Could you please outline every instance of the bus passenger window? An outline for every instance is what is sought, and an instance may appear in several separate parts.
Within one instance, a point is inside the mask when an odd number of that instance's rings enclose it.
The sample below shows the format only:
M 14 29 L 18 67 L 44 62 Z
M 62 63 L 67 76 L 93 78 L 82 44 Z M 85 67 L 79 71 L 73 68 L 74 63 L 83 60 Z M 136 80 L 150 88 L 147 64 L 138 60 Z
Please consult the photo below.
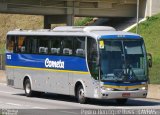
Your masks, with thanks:
M 37 41 L 36 37 L 31 36 L 30 38 L 29 36 L 29 53 L 36 54 L 37 52 Z
M 26 51 L 25 42 L 26 38 L 23 36 L 18 36 L 17 38 L 18 44 L 16 52 L 19 53 L 25 53 Z
M 38 40 L 38 53 L 41 54 L 48 54 L 48 51 L 49 41 L 47 37 L 39 37 Z
M 97 44 L 95 39 L 91 38 L 87 38 L 87 52 L 88 66 L 91 74 L 94 79 L 98 79 L 99 72 L 98 68 L 97 63 L 99 60 L 98 59 Z
M 83 37 L 75 37 L 74 40 L 74 53 L 77 57 L 78 56 L 84 57 L 85 55 L 85 38 Z
M 67 37 L 69 38 L 64 38 L 63 41 L 63 52 L 62 50 L 63 54 L 64 55 L 72 55 L 73 51 L 72 52 L 73 48 L 73 43 L 72 38 L 71 38 Z
M 61 39 L 53 38 L 50 43 L 51 43 L 50 54 L 59 55 L 60 53 L 61 43 Z
M 7 52 L 8 53 L 13 53 L 15 41 L 15 36 L 8 36 L 7 41 L 7 46 L 6 44 L 7 48 L 6 46 Z

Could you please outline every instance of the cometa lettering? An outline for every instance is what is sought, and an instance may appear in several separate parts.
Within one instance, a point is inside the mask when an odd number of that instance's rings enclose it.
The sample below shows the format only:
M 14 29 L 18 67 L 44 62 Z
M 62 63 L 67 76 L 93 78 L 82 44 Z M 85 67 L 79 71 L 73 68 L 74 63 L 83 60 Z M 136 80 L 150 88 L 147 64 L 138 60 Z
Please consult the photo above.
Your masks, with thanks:
M 60 61 L 53 61 L 48 59 L 50 58 L 46 58 L 45 61 L 45 67 L 50 68 L 57 68 L 64 69 L 64 61 L 58 60 Z

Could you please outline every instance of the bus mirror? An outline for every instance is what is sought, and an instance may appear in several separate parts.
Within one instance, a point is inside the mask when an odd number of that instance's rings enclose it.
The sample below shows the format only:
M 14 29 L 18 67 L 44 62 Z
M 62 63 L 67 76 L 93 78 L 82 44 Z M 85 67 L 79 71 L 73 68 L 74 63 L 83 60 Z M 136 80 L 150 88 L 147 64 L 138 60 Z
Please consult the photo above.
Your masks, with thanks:
M 148 65 L 151 69 L 152 66 L 152 55 L 149 53 L 147 53 Z

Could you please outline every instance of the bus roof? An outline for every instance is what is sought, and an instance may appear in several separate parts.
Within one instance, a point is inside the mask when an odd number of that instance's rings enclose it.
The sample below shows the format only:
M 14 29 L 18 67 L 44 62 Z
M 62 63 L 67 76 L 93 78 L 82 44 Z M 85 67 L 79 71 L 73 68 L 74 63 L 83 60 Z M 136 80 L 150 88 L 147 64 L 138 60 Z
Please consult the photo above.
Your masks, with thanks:
M 60 27 L 56 27 L 53 29 L 46 29 L 32 30 L 28 30 L 18 29 L 11 31 L 8 32 L 7 35 L 34 35 L 32 36 L 36 35 L 40 35 L 44 36 L 42 35 L 53 36 L 51 35 L 60 36 L 90 36 L 95 38 L 96 39 L 102 38 L 103 39 L 114 39 L 118 38 L 133 39 L 138 39 L 143 38 L 140 35 L 128 32 L 118 31 L 116 31 L 113 27 L 105 26 L 62 26 Z

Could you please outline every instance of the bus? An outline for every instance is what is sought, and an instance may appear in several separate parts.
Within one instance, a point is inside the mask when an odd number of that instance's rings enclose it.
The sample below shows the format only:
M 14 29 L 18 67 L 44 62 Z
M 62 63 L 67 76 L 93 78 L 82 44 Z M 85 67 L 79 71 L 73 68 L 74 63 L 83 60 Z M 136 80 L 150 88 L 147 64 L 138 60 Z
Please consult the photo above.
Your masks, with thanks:
M 39 96 L 43 93 L 53 93 L 74 96 L 76 97 L 78 102 L 82 104 L 87 102 L 88 99 L 115 99 L 118 104 L 125 104 L 129 98 L 145 98 L 147 94 L 149 78 L 148 71 L 149 66 L 147 55 L 143 38 L 140 35 L 128 32 L 118 31 L 111 27 L 105 26 L 95 26 L 81 27 L 68 26 L 64 27 L 56 27 L 53 29 L 29 30 L 16 29 L 7 33 L 6 54 L 6 69 L 7 81 L 7 85 L 15 88 L 24 89 L 26 97 Z

